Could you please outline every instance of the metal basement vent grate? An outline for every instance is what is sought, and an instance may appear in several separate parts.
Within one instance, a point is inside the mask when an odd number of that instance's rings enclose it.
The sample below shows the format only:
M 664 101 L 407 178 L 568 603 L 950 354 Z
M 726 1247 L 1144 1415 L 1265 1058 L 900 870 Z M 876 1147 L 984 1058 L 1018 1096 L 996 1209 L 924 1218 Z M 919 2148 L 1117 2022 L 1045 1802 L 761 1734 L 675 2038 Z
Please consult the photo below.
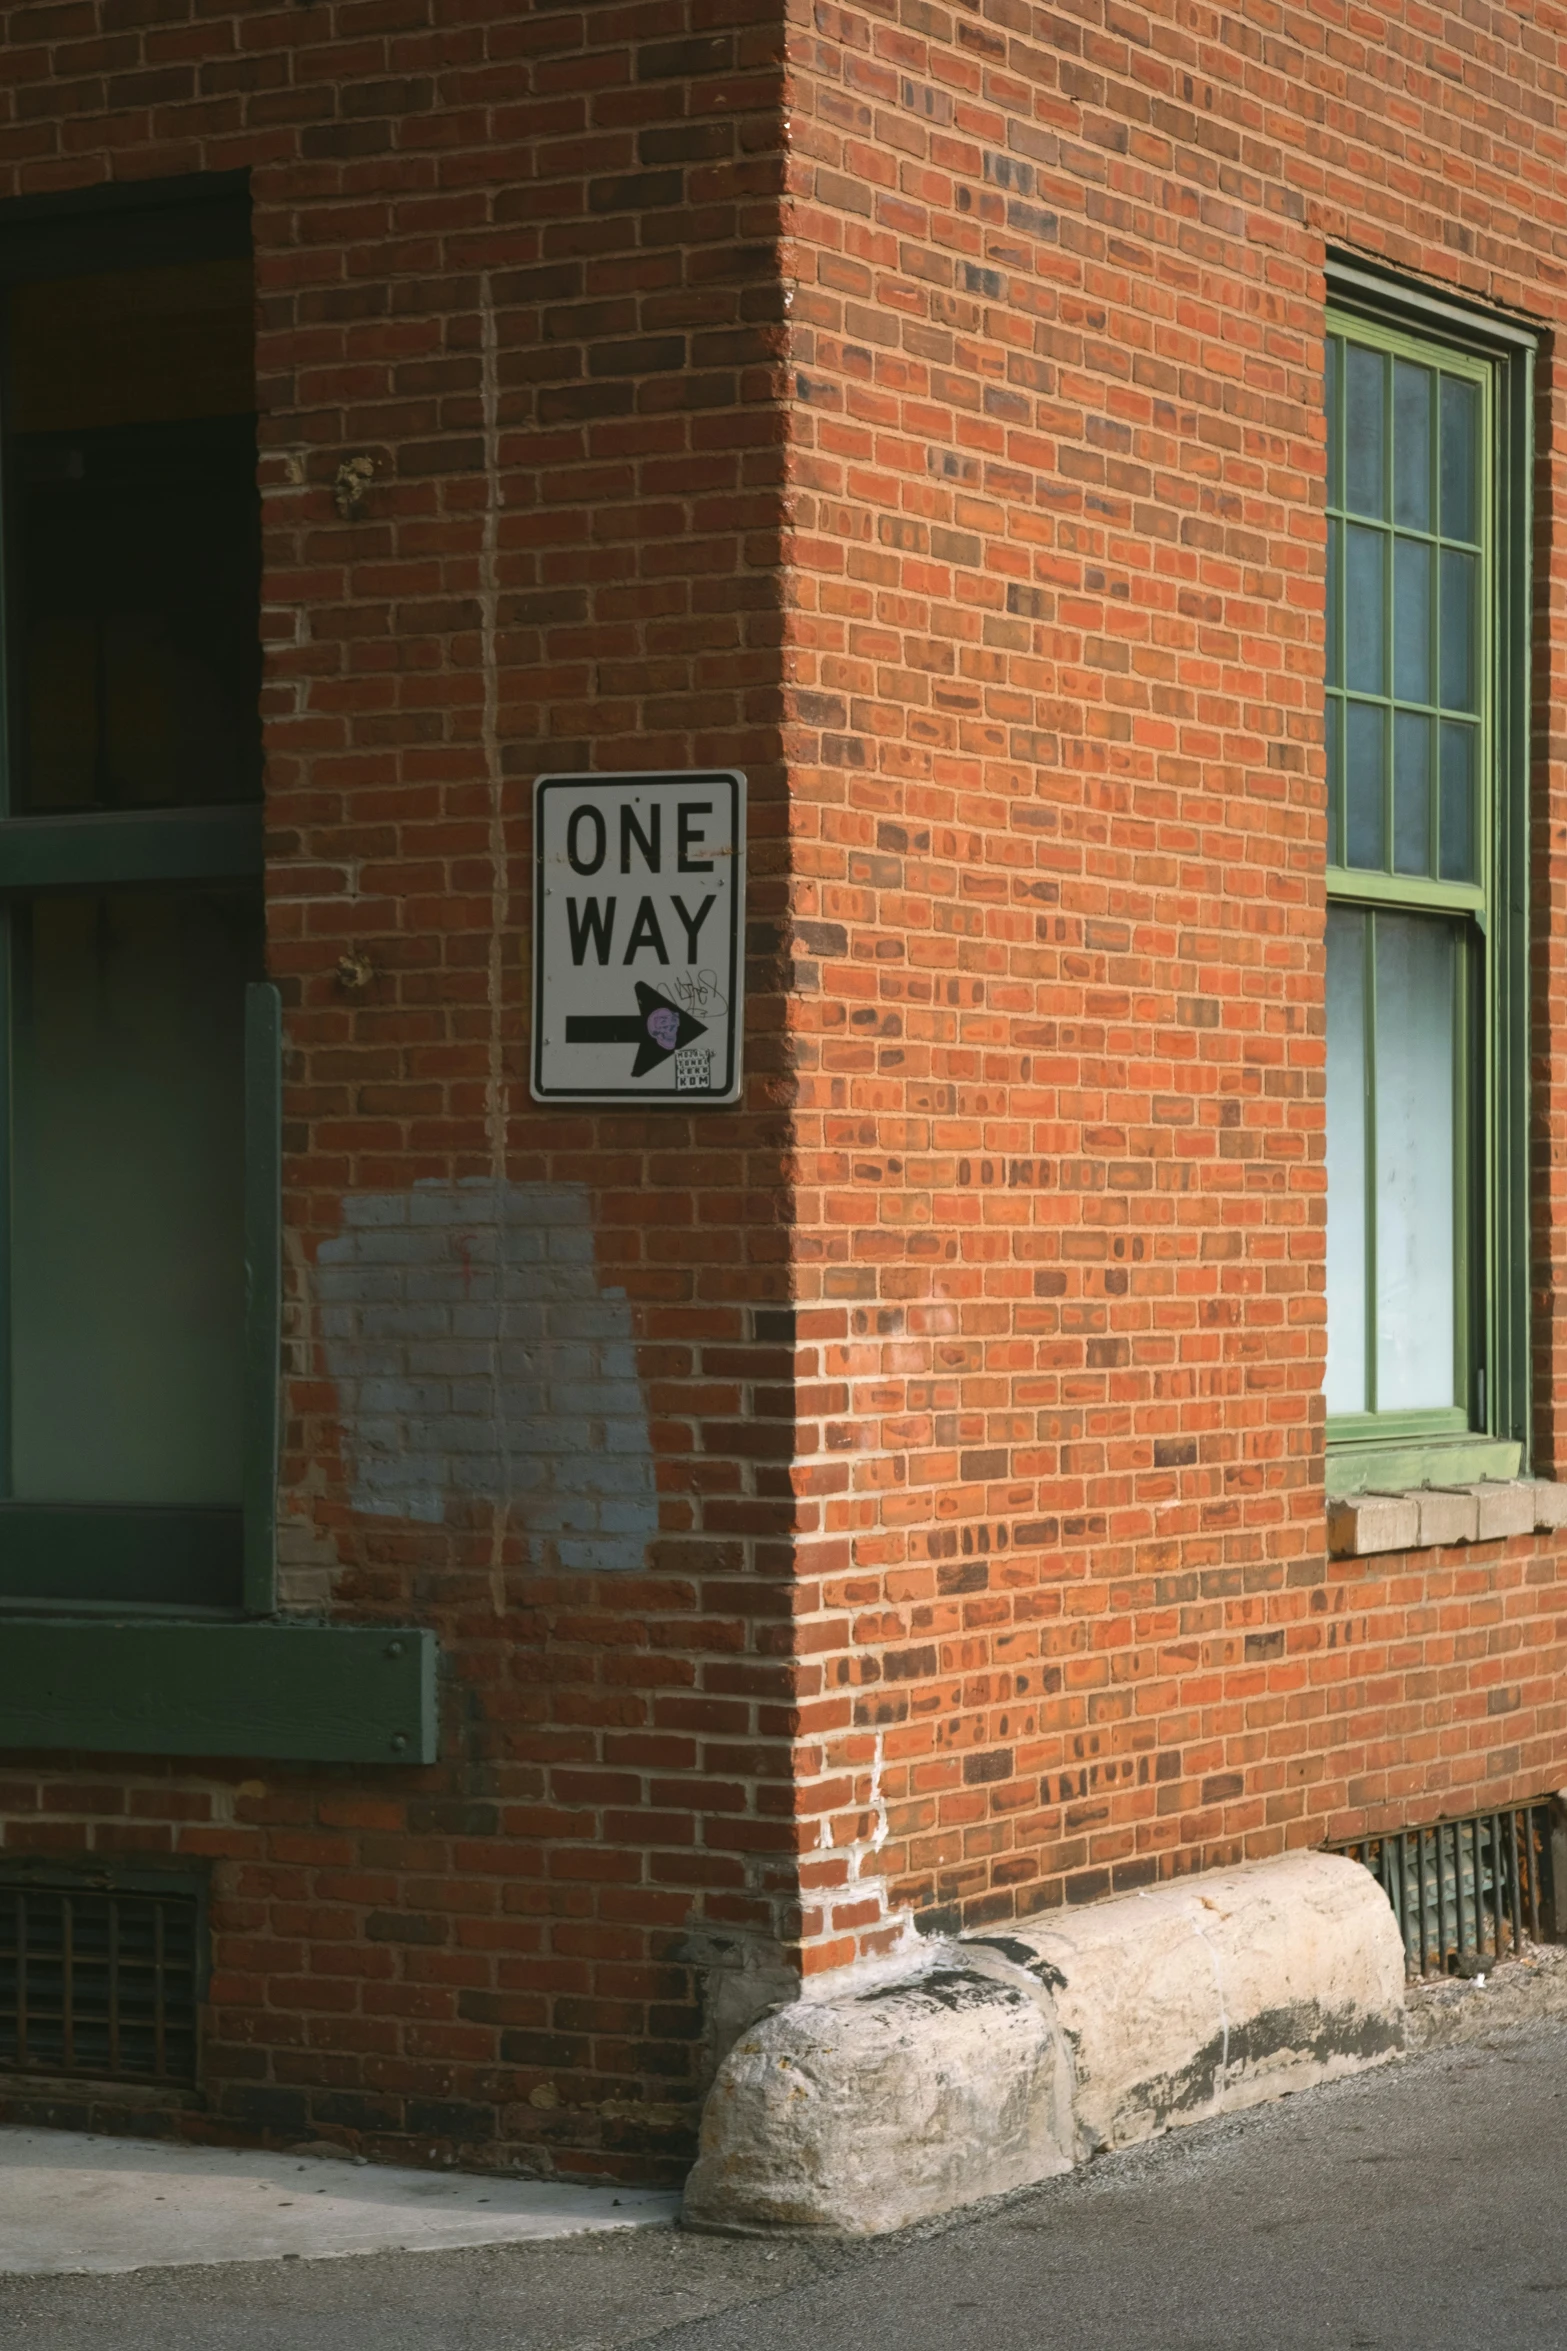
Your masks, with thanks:
M 190 2081 L 195 2077 L 198 1904 L 194 1896 L 0 1884 L 0 2071 L 141 2081 Z
M 1378 1878 L 1400 1924 L 1409 1968 L 1423 1975 L 1475 1972 L 1479 1964 L 1519 1949 L 1525 1934 L 1535 1941 L 1553 1925 L 1550 1806 L 1537 1805 L 1486 1813 L 1340 1844 L 1330 1848 L 1359 1860 Z

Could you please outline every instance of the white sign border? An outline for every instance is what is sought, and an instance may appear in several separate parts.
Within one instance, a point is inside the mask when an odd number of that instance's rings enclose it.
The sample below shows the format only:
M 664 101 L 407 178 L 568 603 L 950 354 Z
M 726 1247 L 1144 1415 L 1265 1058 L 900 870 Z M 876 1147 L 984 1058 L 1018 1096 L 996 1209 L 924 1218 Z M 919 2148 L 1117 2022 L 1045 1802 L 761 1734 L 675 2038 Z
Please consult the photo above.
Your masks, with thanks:
M 532 1001 L 530 1008 L 529 1084 L 533 1101 L 542 1106 L 574 1104 L 684 1111 L 734 1105 L 742 1096 L 747 856 L 747 778 L 743 771 L 713 769 L 546 773 L 535 777 L 533 799 Z M 552 787 L 621 787 L 652 784 L 728 784 L 734 793 L 734 835 L 729 958 L 731 1020 L 727 1082 L 724 1090 L 652 1093 L 631 1083 L 621 1089 L 556 1087 L 545 1090 L 541 1078 L 545 870 L 542 807 L 544 793 Z

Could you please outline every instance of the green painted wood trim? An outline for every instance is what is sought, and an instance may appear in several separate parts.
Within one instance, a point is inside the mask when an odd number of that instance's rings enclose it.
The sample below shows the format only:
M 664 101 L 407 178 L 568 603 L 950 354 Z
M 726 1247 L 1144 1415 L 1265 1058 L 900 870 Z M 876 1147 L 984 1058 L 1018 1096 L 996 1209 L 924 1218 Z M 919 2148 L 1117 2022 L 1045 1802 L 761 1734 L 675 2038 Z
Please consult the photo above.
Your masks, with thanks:
M 0 891 L 93 887 L 167 881 L 239 878 L 259 875 L 263 862 L 262 812 L 258 804 L 209 808 L 8 819 L 0 828 Z
M 1329 1450 L 1342 1446 L 1395 1443 L 1402 1446 L 1417 1442 L 1440 1442 L 1469 1437 L 1475 1433 L 1465 1408 L 1456 1406 L 1442 1409 L 1375 1412 L 1330 1417 L 1326 1427 Z
M 1468 1296 L 1472 1358 L 1470 1416 L 1475 1446 L 1492 1443 L 1527 1464 L 1531 1433 L 1531 1236 L 1528 1181 L 1530 1093 L 1529 852 L 1535 335 L 1524 322 L 1442 301 L 1414 283 L 1366 271 L 1351 257 L 1328 256 L 1329 327 L 1420 358 L 1422 342 L 1466 352 L 1486 366 L 1491 457 L 1486 485 L 1491 566 L 1485 691 L 1491 784 L 1483 912 L 1450 885 L 1421 884 L 1406 902 L 1468 915 L 1485 940 L 1489 971 L 1469 1078 L 1480 1096 L 1474 1177 L 1479 1193 Z M 1333 867 L 1328 874 L 1329 896 L 1382 903 L 1403 901 L 1406 885 Z M 1327 1474 L 1329 1492 L 1354 1491 L 1383 1477 L 1342 1484 L 1359 1450 L 1343 1448 L 1350 1426 L 1329 1422 Z M 1407 1445 L 1411 1430 L 1388 1430 Z M 1515 1474 L 1490 1468 L 1476 1474 Z
M 97 1753 L 394 1764 L 431 1764 L 438 1756 L 435 1635 L 424 1628 L 268 1623 L 148 1622 L 144 1620 L 7 1617 L 0 1628 L 0 1749 L 67 1749 Z
M 86 1601 L 224 1610 L 237 1608 L 242 1594 L 242 1518 L 238 1509 L 18 1503 L 0 1502 L 0 1599 L 30 1601 L 35 1608 Z
M 248 1612 L 265 1616 L 275 1605 L 276 1493 L 278 1469 L 281 1330 L 281 999 L 274 985 L 262 981 L 247 986 L 245 1009 L 245 1394 L 243 1480 L 244 1534 L 243 1600 Z
M 11 1149 L 14 976 L 13 971 L 14 920 L 12 904 L 0 897 L 0 1498 L 11 1494 L 13 1470 L 12 1317 L 11 1237 L 13 1217 L 12 1153 Z M 0 757 L 8 732 L 0 706 Z M 4 648 L 0 645 L 0 666 L 3 670 Z M 0 575 L 0 598 L 3 602 L 3 579 Z
M 1497 814 L 1494 851 L 1493 1008 L 1496 1065 L 1491 1256 L 1490 1388 L 1486 1416 L 1493 1432 L 1519 1441 L 1527 1462 L 1532 1435 L 1529 1153 L 1530 1097 L 1530 697 L 1533 587 L 1534 351 L 1531 345 L 1501 367 L 1498 406 L 1498 658 L 1496 666 Z
M 1444 298 L 1423 281 L 1405 276 L 1380 264 L 1369 269 L 1359 254 L 1329 249 L 1324 267 L 1329 301 L 1340 300 L 1423 335 L 1486 352 L 1526 352 L 1532 357 L 1540 342 L 1540 329 L 1524 319 L 1493 308 L 1483 309 Z
M 1463 1485 L 1486 1479 L 1511 1479 L 1519 1474 L 1521 1447 L 1515 1443 L 1475 1436 L 1430 1443 L 1353 1446 L 1328 1452 L 1326 1464 L 1326 1491 L 1330 1498 L 1369 1491 L 1404 1493 L 1426 1485 Z
M 1487 912 L 1485 893 L 1477 887 L 1416 877 L 1396 876 L 1366 870 L 1335 867 L 1329 868 L 1329 890 L 1334 900 L 1363 902 L 1392 911 L 1419 909 L 1473 916 L 1483 930 Z

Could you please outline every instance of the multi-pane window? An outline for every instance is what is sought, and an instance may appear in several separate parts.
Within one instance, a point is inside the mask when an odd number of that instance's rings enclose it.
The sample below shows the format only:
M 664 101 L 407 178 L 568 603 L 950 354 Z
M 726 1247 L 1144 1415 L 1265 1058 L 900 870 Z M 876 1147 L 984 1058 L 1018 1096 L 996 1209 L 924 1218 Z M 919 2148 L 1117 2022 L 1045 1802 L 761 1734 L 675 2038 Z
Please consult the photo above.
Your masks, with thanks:
M 0 819 L 0 1598 L 237 1607 L 243 1596 L 247 1453 L 247 1031 L 265 1030 L 260 880 L 259 542 L 248 206 L 242 197 L 203 203 L 196 187 L 180 200 L 0 228 L 0 482 L 4 527 L 4 753 Z
M 1328 1325 L 1327 1408 L 1335 1442 L 1450 1440 L 1489 1430 L 1486 1370 L 1491 1332 L 1498 1036 L 1495 979 L 1498 598 L 1496 365 L 1482 353 L 1370 321 L 1332 315 L 1327 345 L 1328 484 L 1327 735 L 1329 810 L 1327 974 Z

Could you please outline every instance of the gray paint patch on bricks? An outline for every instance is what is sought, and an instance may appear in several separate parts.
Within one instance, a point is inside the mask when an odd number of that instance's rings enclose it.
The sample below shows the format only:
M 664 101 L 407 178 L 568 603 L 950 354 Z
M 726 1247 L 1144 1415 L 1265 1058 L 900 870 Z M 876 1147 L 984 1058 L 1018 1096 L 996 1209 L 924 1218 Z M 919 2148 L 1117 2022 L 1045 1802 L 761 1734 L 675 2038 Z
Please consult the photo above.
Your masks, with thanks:
M 658 1520 L 653 1454 L 625 1293 L 599 1284 L 586 1187 L 470 1181 L 421 1183 L 404 1192 L 350 1196 L 343 1205 L 343 1231 L 320 1248 L 315 1274 L 320 1332 L 353 1473 L 352 1503 L 362 1513 L 440 1523 L 452 1507 L 472 1502 L 505 1503 L 534 1541 L 537 1564 L 574 1571 L 639 1571 Z

